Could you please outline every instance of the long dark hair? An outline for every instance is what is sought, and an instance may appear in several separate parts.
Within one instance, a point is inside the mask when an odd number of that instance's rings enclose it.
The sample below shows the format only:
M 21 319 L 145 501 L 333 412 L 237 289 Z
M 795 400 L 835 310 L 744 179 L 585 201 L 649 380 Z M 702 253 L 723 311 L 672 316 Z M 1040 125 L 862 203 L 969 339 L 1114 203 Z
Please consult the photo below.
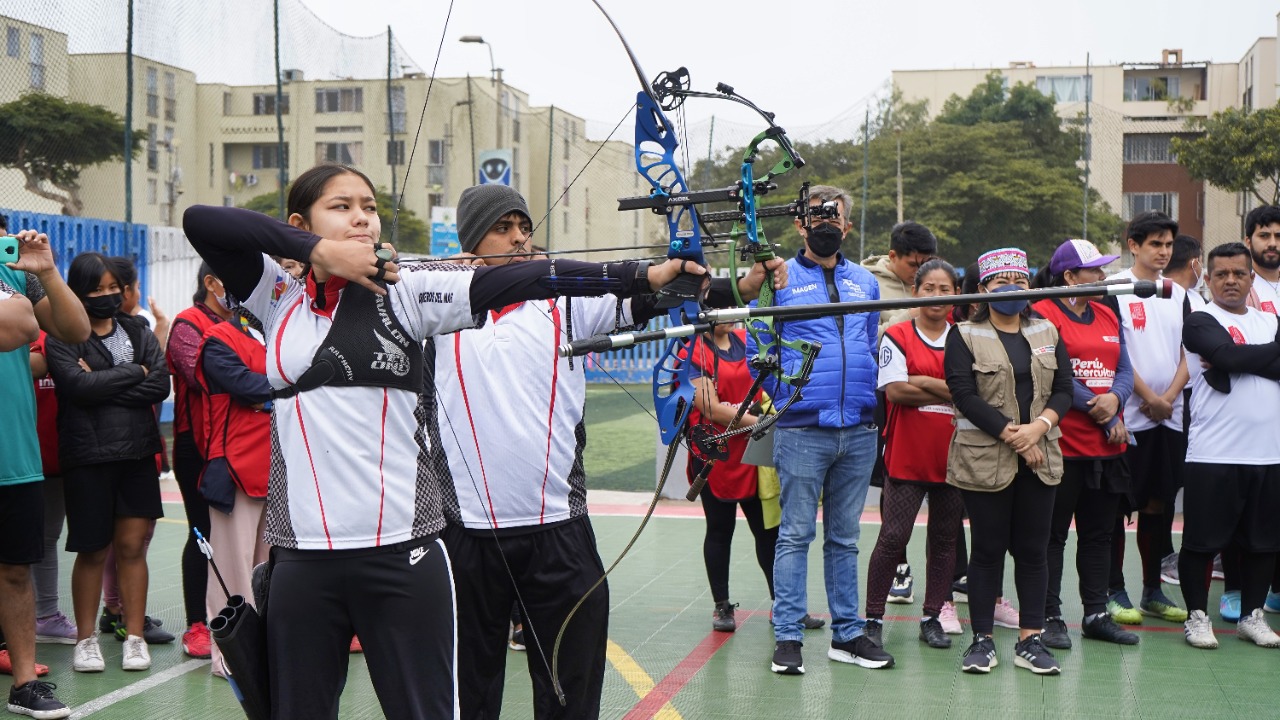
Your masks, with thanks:
M 218 277 L 210 265 L 206 262 L 202 262 L 198 271 L 196 289 L 192 299 L 194 305 L 204 303 L 208 296 L 208 292 L 204 282 L 205 277 L 209 276 Z
M 68 269 L 66 280 L 68 286 L 77 297 L 82 301 L 98 288 L 104 274 L 110 272 L 119 282 L 111 263 L 106 257 L 96 252 L 82 252 L 74 257 Z
M 310 210 L 323 194 L 325 186 L 332 178 L 345 174 L 353 174 L 362 179 L 369 188 L 371 193 L 376 195 L 376 191 L 372 182 L 364 173 L 348 165 L 333 163 L 324 163 L 310 168 L 295 179 L 289 191 L 287 202 L 287 211 L 289 215 L 297 214 L 310 224 Z

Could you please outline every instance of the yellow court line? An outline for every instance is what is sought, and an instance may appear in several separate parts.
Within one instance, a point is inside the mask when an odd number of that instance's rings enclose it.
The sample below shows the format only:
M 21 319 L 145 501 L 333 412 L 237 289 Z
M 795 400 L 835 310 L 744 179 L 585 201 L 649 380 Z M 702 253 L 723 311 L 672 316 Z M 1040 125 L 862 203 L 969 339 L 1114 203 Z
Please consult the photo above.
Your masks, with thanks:
M 623 648 L 610 639 L 607 643 L 607 658 L 619 674 L 623 677 L 640 699 L 645 698 L 655 687 L 654 681 Z M 678 712 L 668 701 L 654 716 L 657 720 L 684 720 Z
M 166 517 L 162 517 L 157 519 L 158 522 L 168 523 L 175 524 L 184 525 L 184 526 L 188 524 L 186 520 L 180 520 Z

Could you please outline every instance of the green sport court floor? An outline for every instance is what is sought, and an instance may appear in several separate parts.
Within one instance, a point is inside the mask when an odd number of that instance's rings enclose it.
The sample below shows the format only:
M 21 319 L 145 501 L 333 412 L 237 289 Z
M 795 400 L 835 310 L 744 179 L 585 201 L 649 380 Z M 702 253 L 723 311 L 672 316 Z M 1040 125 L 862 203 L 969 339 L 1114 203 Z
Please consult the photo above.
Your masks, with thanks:
M 734 635 L 710 632 L 711 603 L 701 556 L 702 523 L 696 506 L 669 500 L 611 579 L 612 611 L 602 718 L 751 718 L 797 720 L 813 718 L 971 718 L 979 720 L 998 718 L 1280 718 L 1280 653 L 1235 640 L 1232 626 L 1216 620 L 1221 647 L 1215 651 L 1196 650 L 1184 644 L 1180 626 L 1151 619 L 1141 628 L 1141 644 L 1125 648 L 1080 639 L 1073 558 L 1067 556 L 1066 615 L 1073 623 L 1074 649 L 1058 653 L 1064 672 L 1057 677 L 1040 678 L 1012 665 L 1013 630 L 995 630 L 1002 663 L 988 677 L 961 674 L 958 659 L 968 636 L 953 636 L 952 650 L 931 650 L 916 638 L 922 586 L 913 605 L 891 605 L 885 632 L 886 647 L 898 661 L 893 669 L 873 671 L 826 660 L 829 630 L 809 632 L 805 648 L 806 676 L 779 677 L 768 670 L 773 647 L 767 590 L 752 553 L 745 521 L 739 520 L 730 578 L 741 626 Z M 72 646 L 39 645 L 38 660 L 50 666 L 59 697 L 77 710 L 74 716 L 125 720 L 243 718 L 227 684 L 209 674 L 208 662 L 186 658 L 178 645 L 152 646 L 153 667 L 149 673 L 124 673 L 120 668 L 120 643 L 103 640 L 108 671 L 93 676 L 71 672 Z M 182 620 L 178 558 L 186 531 L 180 504 L 169 503 L 150 550 L 151 588 L 148 610 L 178 633 Z M 593 521 L 606 565 L 615 557 L 636 527 L 644 500 L 605 492 L 608 504 L 593 501 Z M 342 718 L 381 718 L 363 658 L 353 655 L 341 711 Z M 526 653 L 510 652 L 502 717 L 514 720 L 532 717 Z M 811 613 L 826 614 L 819 540 L 810 551 L 809 598 Z M 861 561 L 863 574 L 878 530 L 873 511 L 864 519 Z M 923 582 L 923 528 L 911 543 L 910 561 Z M 1140 576 L 1131 536 L 1126 571 L 1134 591 Z M 63 553 L 63 610 L 71 613 L 67 578 L 71 558 Z M 1215 583 L 1209 602 L 1215 610 L 1222 583 Z M 549 644 L 556 628 L 540 628 L 539 632 Z M 1165 586 L 1171 597 L 1181 600 L 1177 588 Z M 1006 585 L 1012 592 L 1011 564 Z M 968 606 L 959 605 L 962 621 Z

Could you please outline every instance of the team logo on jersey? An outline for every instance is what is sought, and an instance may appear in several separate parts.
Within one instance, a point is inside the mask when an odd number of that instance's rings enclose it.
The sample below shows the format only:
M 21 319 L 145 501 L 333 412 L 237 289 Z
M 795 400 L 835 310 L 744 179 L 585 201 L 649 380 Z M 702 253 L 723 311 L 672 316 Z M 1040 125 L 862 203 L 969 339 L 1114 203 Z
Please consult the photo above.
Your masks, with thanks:
M 375 336 L 383 348 L 382 352 L 374 352 L 374 359 L 370 366 L 372 370 L 381 371 L 388 370 L 397 377 L 403 377 L 408 374 L 410 367 L 409 359 L 405 352 L 394 342 L 374 332 Z
M 882 346 L 879 353 L 879 365 L 883 368 L 888 366 L 892 358 L 892 352 L 890 348 Z
M 279 300 L 285 292 L 287 285 L 283 275 L 277 275 L 274 284 L 272 292 L 271 299 L 273 302 Z
M 1136 331 L 1143 331 L 1146 325 L 1145 306 L 1140 302 L 1134 302 L 1129 305 L 1133 329 Z
M 1228 327 L 1229 333 L 1235 344 L 1240 345 L 1248 344 L 1243 334 L 1239 328 L 1233 326 L 1229 328 Z

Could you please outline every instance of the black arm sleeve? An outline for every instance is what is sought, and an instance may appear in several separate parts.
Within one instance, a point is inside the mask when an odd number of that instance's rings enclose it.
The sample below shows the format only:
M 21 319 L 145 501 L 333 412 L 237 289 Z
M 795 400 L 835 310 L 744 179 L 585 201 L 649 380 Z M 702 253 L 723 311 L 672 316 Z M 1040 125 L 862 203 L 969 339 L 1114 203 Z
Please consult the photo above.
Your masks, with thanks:
M 184 212 L 183 228 L 190 243 L 197 252 L 212 268 L 230 292 L 238 298 L 247 298 L 261 279 L 264 267 L 261 257 L 263 253 L 307 262 L 320 237 L 257 212 L 238 208 L 193 205 Z
M 1236 344 L 1226 329 L 1210 314 L 1203 312 L 1193 312 L 1185 319 L 1183 333 L 1184 347 L 1189 351 L 1197 354 L 1216 370 L 1228 373 L 1247 373 L 1270 379 L 1280 379 L 1280 345 L 1275 341 L 1263 344 Z
M 1051 395 L 1045 408 L 1056 412 L 1060 421 L 1071 407 L 1074 388 L 1074 378 L 1072 370 L 1071 359 L 1064 342 L 1059 341 L 1056 345 L 1055 353 L 1057 360 L 1057 367 L 1053 379 Z
M 974 355 L 956 330 L 948 334 L 944 355 L 944 369 L 947 383 L 955 408 L 982 431 L 994 437 L 998 437 L 1011 420 L 1003 415 L 984 400 L 978 393 L 977 385 L 973 372 Z
M 642 284 L 635 281 L 638 262 L 597 263 L 562 259 L 558 260 L 537 260 L 498 266 L 477 267 L 470 288 L 471 307 L 476 313 L 530 300 L 549 299 L 561 296 L 589 297 L 612 293 L 622 297 L 648 292 L 647 282 Z

